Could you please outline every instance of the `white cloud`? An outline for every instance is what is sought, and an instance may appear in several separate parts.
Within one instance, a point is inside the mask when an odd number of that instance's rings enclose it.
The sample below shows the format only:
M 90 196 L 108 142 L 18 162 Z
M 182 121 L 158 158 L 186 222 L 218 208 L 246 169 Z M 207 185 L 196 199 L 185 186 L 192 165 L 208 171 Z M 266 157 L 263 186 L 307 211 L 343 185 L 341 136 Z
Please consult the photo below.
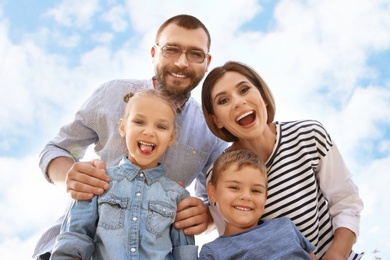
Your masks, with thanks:
M 49 54 L 31 41 L 25 41 L 17 45 L 13 44 L 9 41 L 1 41 L 2 58 L 0 61 L 0 76 L 3 82 L 0 91 L 2 98 L 0 105 L 0 115 L 1 134 L 9 133 L 16 134 L 20 134 L 25 131 L 25 127 L 54 118 L 56 111 L 53 111 L 52 107 L 60 103 L 71 94 L 65 83 L 71 77 L 65 66 L 63 57 L 57 55 Z M 0 31 L 2 39 L 9 39 L 6 30 Z M 1 27 L 5 27 L 2 23 Z
M 96 13 L 99 9 L 99 1 L 97 0 L 84 1 L 72 0 L 66 0 L 62 2 L 57 6 L 47 11 L 46 15 L 54 18 L 57 23 L 67 27 L 74 27 L 82 29 L 88 29 L 93 25 L 91 20 Z
M 39 235 L 43 230 L 47 223 L 54 223 L 59 216 L 63 213 L 69 199 L 63 189 L 44 182 L 44 178 L 37 165 L 37 155 L 33 155 L 25 158 L 0 158 L 0 167 L 2 170 L 2 180 L 0 183 L 0 206 L 3 210 L 0 216 L 0 254 L 3 259 L 30 259 Z
M 372 69 L 367 67 L 367 57 L 374 51 L 385 50 L 389 43 L 390 39 L 381 36 L 389 34 L 390 19 L 387 14 L 390 8 L 384 9 L 379 4 L 375 5 L 370 1 L 316 1 L 307 3 L 300 1 L 283 1 L 276 7 L 274 29 L 262 38 L 257 37 L 257 48 L 250 48 L 251 40 L 241 39 L 249 48 L 241 47 L 251 51 L 253 56 L 258 57 L 256 61 L 252 61 L 254 66 L 262 69 L 265 79 L 269 83 L 280 100 L 278 104 L 282 107 L 283 111 L 297 113 L 289 107 L 301 107 L 297 115 L 305 116 L 308 110 L 303 106 L 298 106 L 305 100 L 313 99 L 313 95 L 320 95 L 327 98 L 331 102 L 345 103 L 359 79 L 373 78 Z M 233 49 L 233 45 L 227 48 Z M 323 93 L 317 93 L 320 89 Z
M 0 146 L 12 148 L 20 135 L 41 139 L 44 143 L 57 132 L 60 126 L 72 119 L 74 113 L 98 85 L 114 78 L 149 78 L 153 72 L 149 53 L 158 27 L 168 17 L 181 13 L 193 14 L 203 21 L 209 29 L 212 37 L 212 68 L 232 59 L 247 63 L 259 71 L 274 92 L 277 104 L 277 120 L 312 118 L 322 121 L 335 139 L 358 183 L 366 206 L 362 219 L 362 229 L 358 245 L 363 250 L 374 250 L 375 246 L 387 253 L 388 244 L 386 224 L 386 217 L 389 210 L 383 199 L 388 194 L 386 187 L 390 185 L 388 176 L 390 161 L 389 157 L 356 161 L 363 156 L 360 151 L 372 151 L 376 148 L 383 156 L 390 152 L 389 128 L 390 80 L 385 81 L 384 86 L 368 83 L 378 77 L 378 72 L 368 61 L 370 55 L 390 49 L 390 6 L 383 0 L 334 1 L 279 1 L 266 31 L 241 31 L 242 25 L 257 16 L 262 17 L 264 8 L 259 1 L 168 1 L 124 1 L 122 6 L 111 0 L 105 10 L 99 1 L 78 2 L 73 0 L 60 2 L 46 14 L 56 26 L 45 25 L 30 32 L 18 43 L 11 42 L 9 29 L 10 25 L 6 18 L 0 18 L 0 71 L 2 100 L 0 104 Z M 0 216 L 0 255 L 7 256 L 5 248 L 29 250 L 47 223 L 52 223 L 59 215 L 64 192 L 46 183 L 38 169 L 38 154 L 33 154 L 22 158 L 0 157 L 0 167 L 4 173 L 0 185 L 0 206 L 8 210 Z M 135 30 L 117 50 L 104 45 L 111 42 L 116 32 L 124 32 L 129 27 Z M 103 32 L 94 27 L 95 16 L 108 22 L 114 32 Z M 80 47 L 84 35 L 95 41 L 86 50 Z M 47 48 L 54 42 L 62 50 L 54 54 Z M 200 86 L 194 92 L 195 97 L 200 100 Z M 30 254 L 19 257 L 11 256 L 16 259 L 26 259 Z M 69 53 L 74 54 L 76 60 L 70 60 Z M 60 30 L 62 26 L 69 28 L 67 32 Z M 31 131 L 37 126 L 38 132 Z
M 121 5 L 115 5 L 107 12 L 106 12 L 102 15 L 102 19 L 106 21 L 111 24 L 111 28 L 115 31 L 118 32 L 122 32 L 128 27 L 128 23 L 126 17 L 126 12 L 125 8 Z
M 375 249 L 380 251 L 377 255 L 385 257 L 381 259 L 386 259 L 390 254 L 389 248 L 390 242 L 388 239 L 388 234 L 390 233 L 390 229 L 387 224 L 387 217 L 390 213 L 390 208 L 387 200 L 390 196 L 390 191 L 388 187 L 390 186 L 390 177 L 389 173 L 390 157 L 388 156 L 382 159 L 371 162 L 367 161 L 362 163 L 361 166 L 360 173 L 357 179 L 361 196 L 364 199 L 365 207 L 361 217 L 361 227 L 360 236 L 356 246 L 362 250 L 366 250 L 368 253 L 372 253 Z
M 95 41 L 99 43 L 106 44 L 110 43 L 113 39 L 115 34 L 106 32 L 107 33 L 94 33 L 91 38 Z

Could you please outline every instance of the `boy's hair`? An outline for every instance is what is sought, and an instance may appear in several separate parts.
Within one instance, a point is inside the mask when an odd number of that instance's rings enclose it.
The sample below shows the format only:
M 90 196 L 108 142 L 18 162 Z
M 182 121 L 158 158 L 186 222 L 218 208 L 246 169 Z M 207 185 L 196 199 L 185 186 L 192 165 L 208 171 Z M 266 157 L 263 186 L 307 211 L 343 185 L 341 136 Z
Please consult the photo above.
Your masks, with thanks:
M 216 186 L 219 178 L 224 171 L 233 164 L 235 164 L 238 170 L 248 166 L 258 169 L 265 177 L 267 183 L 266 167 L 262 160 L 254 153 L 248 150 L 239 149 L 237 150 L 228 151 L 222 154 L 214 163 L 212 175 L 210 181 L 212 185 Z
M 170 106 L 173 112 L 175 117 L 176 117 L 177 112 L 177 108 L 176 104 L 172 101 L 166 93 L 165 91 L 157 89 L 142 89 L 134 93 L 132 92 L 131 92 L 127 94 L 123 97 L 123 101 L 127 103 L 129 103 L 129 102 L 133 96 L 150 96 L 155 97 L 160 99 L 166 103 Z M 131 106 L 127 105 L 123 117 L 123 119 L 127 119 L 129 115 L 130 107 Z
M 190 15 L 182 14 L 170 18 L 163 23 L 159 28 L 156 35 L 155 42 L 157 45 L 159 42 L 160 36 L 163 31 L 167 26 L 171 24 L 175 24 L 180 27 L 190 30 L 194 30 L 200 28 L 204 30 L 207 35 L 208 41 L 207 43 L 208 51 L 210 50 L 211 41 L 211 37 L 209 32 L 205 25 L 198 19 L 195 17 Z

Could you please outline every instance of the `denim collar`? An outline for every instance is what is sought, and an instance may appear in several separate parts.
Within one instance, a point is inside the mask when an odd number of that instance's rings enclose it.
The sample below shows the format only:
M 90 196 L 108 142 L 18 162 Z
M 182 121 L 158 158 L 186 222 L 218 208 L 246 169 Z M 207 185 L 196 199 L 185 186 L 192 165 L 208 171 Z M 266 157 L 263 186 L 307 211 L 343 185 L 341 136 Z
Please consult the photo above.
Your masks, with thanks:
M 129 181 L 133 180 L 141 171 L 144 174 L 147 185 L 150 185 L 157 181 L 160 177 L 164 175 L 165 170 L 162 164 L 159 163 L 157 167 L 148 169 L 142 170 L 137 166 L 133 164 L 129 161 L 127 157 L 123 157 L 119 165 L 125 178 L 129 179 Z

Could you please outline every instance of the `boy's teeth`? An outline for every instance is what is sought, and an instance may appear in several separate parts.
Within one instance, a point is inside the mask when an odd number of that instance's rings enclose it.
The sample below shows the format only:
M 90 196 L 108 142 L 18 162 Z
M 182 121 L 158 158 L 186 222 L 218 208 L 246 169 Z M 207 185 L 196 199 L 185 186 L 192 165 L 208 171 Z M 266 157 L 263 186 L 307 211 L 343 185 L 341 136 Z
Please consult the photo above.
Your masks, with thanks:
M 235 207 L 237 209 L 245 211 L 249 211 L 250 209 L 249 208 Z

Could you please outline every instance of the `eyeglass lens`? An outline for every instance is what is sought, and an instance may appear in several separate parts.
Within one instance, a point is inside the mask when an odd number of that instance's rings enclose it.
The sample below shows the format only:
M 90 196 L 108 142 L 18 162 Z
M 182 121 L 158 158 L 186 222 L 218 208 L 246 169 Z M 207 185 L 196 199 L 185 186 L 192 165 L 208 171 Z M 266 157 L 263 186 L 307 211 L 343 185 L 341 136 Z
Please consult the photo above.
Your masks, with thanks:
M 170 59 L 178 59 L 182 53 L 184 51 L 187 59 L 189 62 L 198 63 L 202 63 L 207 55 L 205 53 L 199 50 L 184 50 L 174 46 L 163 46 L 162 48 L 161 46 L 163 56 Z

